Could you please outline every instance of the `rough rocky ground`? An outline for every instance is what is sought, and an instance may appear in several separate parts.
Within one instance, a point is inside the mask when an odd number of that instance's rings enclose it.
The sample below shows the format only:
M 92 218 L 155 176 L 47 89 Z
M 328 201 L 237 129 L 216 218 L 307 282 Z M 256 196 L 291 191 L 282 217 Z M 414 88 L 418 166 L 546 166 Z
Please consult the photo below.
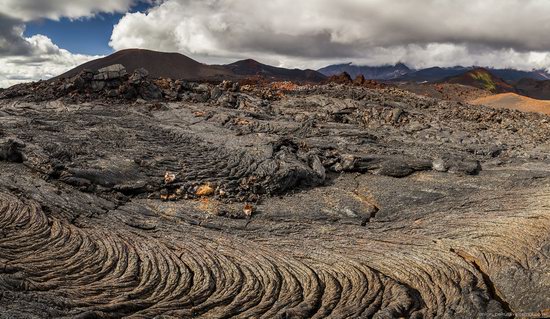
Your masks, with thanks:
M 550 122 L 548 116 L 433 99 L 392 88 L 374 89 L 344 85 L 304 86 L 281 91 L 263 88 L 185 84 L 178 88 L 173 101 L 166 101 L 171 91 L 163 92 L 164 100 L 155 102 L 74 96 L 44 101 L 22 94 L 0 101 L 0 171 L 0 318 L 471 318 L 550 317 Z

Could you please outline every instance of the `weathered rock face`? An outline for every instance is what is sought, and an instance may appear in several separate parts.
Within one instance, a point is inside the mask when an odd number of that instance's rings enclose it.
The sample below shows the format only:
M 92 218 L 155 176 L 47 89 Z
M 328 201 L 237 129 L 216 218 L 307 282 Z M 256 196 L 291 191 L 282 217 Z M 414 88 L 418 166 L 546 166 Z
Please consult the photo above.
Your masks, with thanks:
M 344 84 L 349 84 L 353 82 L 351 76 L 346 72 L 342 72 L 341 74 L 337 75 L 330 76 L 326 81 L 327 83 Z
M 126 70 L 123 65 L 119 64 L 115 64 L 98 70 L 97 74 L 94 75 L 93 80 L 102 81 L 118 79 L 125 77 L 127 74 Z
M 37 103 L 23 98 L 0 100 L 0 317 L 13 318 L 161 318 L 222 318 L 449 318 L 506 317 L 510 314 L 548 317 L 550 270 L 550 121 L 543 115 L 491 109 L 426 98 L 391 88 L 379 90 L 349 85 L 305 86 L 288 90 L 238 85 L 229 82 L 213 85 L 159 79 L 152 81 L 141 71 L 127 76 L 116 93 L 132 96 L 128 103 L 122 98 L 71 104 L 69 98 Z M 154 83 L 166 102 L 135 102 L 142 83 Z M 179 101 L 167 102 L 171 91 L 177 91 Z M 68 94 L 89 95 L 70 89 Z
M 385 85 L 378 82 L 374 80 L 366 80 L 363 75 L 358 75 L 353 81 L 351 77 L 347 72 L 343 72 L 343 73 L 336 75 L 331 76 L 326 79 L 325 83 L 342 84 L 352 84 L 356 86 L 360 86 L 368 88 L 372 88 L 381 89 L 385 87 Z
M 374 80 L 367 80 L 363 75 L 359 75 L 353 80 L 353 84 L 357 86 L 361 86 L 369 88 L 375 88 L 380 89 L 385 87 L 387 86 Z
M 132 74 L 129 79 L 129 82 L 132 84 L 137 85 L 144 81 L 148 78 L 149 74 L 149 73 L 146 69 L 142 68 L 137 68 Z

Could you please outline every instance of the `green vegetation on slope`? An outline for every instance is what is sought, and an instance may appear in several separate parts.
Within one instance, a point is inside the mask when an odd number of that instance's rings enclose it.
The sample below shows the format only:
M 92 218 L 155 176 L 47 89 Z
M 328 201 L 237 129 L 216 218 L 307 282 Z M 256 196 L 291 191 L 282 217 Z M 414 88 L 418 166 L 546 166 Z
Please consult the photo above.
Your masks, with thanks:
M 492 92 L 496 92 L 496 85 L 492 79 L 489 73 L 481 71 L 475 71 L 470 73 L 470 76 L 477 81 L 481 82 L 483 86 L 483 88 Z

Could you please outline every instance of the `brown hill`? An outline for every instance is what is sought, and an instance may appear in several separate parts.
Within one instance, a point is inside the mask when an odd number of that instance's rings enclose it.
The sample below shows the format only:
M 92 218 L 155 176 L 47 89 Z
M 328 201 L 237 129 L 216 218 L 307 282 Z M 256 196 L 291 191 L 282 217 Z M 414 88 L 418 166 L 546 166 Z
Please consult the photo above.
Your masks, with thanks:
M 284 81 L 289 80 L 293 81 L 316 82 L 324 80 L 325 76 L 313 70 L 287 69 L 266 65 L 250 59 L 240 61 L 226 65 L 209 65 L 201 63 L 179 53 L 169 53 L 140 49 L 129 49 L 119 51 L 106 57 L 94 60 L 83 64 L 55 78 L 65 78 L 74 76 L 84 69 L 97 70 L 115 64 L 120 64 L 124 66 L 129 73 L 141 67 L 147 69 L 152 77 L 158 77 L 188 80 L 206 80 L 239 79 L 259 76 L 271 81 Z
M 404 82 L 396 84 L 398 87 L 405 90 L 421 95 L 444 100 L 467 102 L 472 100 L 491 95 L 494 95 L 490 92 L 476 87 L 458 84 L 446 83 L 425 83 Z
M 546 100 L 550 100 L 550 80 L 538 81 L 533 79 L 529 79 L 525 78 L 517 82 L 515 86 L 518 93 L 536 99 Z
M 246 59 L 229 64 L 224 66 L 238 76 L 244 77 L 253 76 L 260 76 L 266 79 L 281 81 L 289 80 L 296 81 L 319 82 L 325 79 L 325 76 L 318 72 L 311 70 L 289 69 L 266 65 L 252 59 Z
M 136 69 L 143 67 L 147 69 L 152 77 L 163 77 L 177 79 L 193 80 L 204 79 L 219 79 L 233 76 L 231 71 L 222 66 L 216 66 L 203 64 L 179 53 L 169 53 L 140 49 L 129 49 L 119 51 L 106 57 L 90 61 L 79 66 L 57 77 L 62 78 L 71 77 L 77 74 L 84 69 L 90 69 L 95 71 L 104 67 L 115 64 L 122 64 L 130 74 Z
M 537 100 L 532 98 L 520 95 L 513 93 L 501 93 L 503 94 L 498 94 L 480 98 L 470 101 L 470 103 L 478 105 L 483 105 L 492 107 L 497 108 L 502 108 L 518 110 L 527 112 L 531 112 L 542 113 L 550 115 L 550 101 L 541 100 Z
M 475 68 L 477 69 L 470 70 L 464 73 L 457 76 L 453 76 L 445 79 L 441 82 L 448 83 L 459 84 L 466 85 L 486 90 L 494 93 L 515 92 L 515 88 L 500 78 L 494 75 L 486 69 L 482 68 Z

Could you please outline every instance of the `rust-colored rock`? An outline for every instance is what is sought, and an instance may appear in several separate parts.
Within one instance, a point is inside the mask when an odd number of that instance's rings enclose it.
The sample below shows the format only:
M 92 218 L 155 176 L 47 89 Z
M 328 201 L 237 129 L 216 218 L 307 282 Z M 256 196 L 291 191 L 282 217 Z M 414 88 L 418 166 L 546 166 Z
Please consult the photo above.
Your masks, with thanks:
M 204 184 L 204 185 L 199 186 L 196 192 L 196 195 L 202 197 L 206 196 L 210 196 L 214 194 L 214 188 L 208 184 Z

